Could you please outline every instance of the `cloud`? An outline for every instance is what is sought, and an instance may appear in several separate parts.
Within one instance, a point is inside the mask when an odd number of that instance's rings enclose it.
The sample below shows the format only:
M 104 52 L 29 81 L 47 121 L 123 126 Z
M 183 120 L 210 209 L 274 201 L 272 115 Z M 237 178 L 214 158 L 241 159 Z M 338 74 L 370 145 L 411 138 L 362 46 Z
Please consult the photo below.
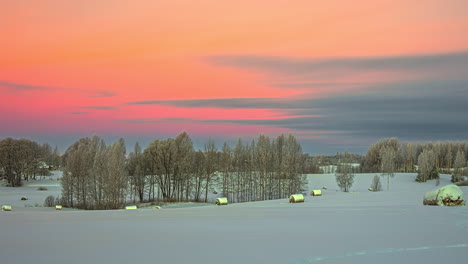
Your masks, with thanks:
M 4 81 L 0 81 L 0 86 L 15 90 L 21 91 L 38 90 L 52 90 L 57 88 L 47 86 L 33 85 L 17 83 Z
M 83 106 L 80 108 L 87 109 L 102 110 L 116 110 L 116 108 L 111 106 Z
M 361 139 L 369 138 L 376 139 L 395 136 L 407 140 L 423 140 L 468 139 L 468 102 L 468 80 L 448 80 L 444 81 L 417 81 L 377 84 L 370 87 L 375 93 L 359 94 L 347 94 L 324 98 L 316 98 L 304 96 L 300 98 L 231 98 L 187 100 L 152 101 L 133 102 L 129 104 L 158 104 L 194 108 L 213 107 L 211 108 L 255 109 L 264 108 L 276 110 L 282 113 L 283 118 L 250 120 L 240 119 L 218 119 L 206 120 L 188 119 L 178 120 L 179 122 L 216 123 L 226 123 L 244 125 L 263 125 L 283 128 L 300 132 L 330 131 L 334 133 L 333 137 L 340 135 L 346 135 Z M 161 120 L 144 119 L 126 122 L 161 122 Z M 177 121 L 172 119 L 164 121 Z
M 280 57 L 270 56 L 234 56 L 226 55 L 207 57 L 206 59 L 210 62 L 219 65 L 240 68 L 252 68 L 276 73 L 293 74 L 299 74 L 308 73 L 316 71 L 327 71 L 339 69 L 352 70 L 363 70 L 374 71 L 387 70 L 391 71 L 396 70 L 401 71 L 441 69 L 448 67 L 455 68 L 468 65 L 468 51 L 439 54 L 411 55 L 393 56 L 357 57 L 307 58 Z
M 85 115 L 90 113 L 88 112 L 70 112 L 67 114 L 76 115 Z
M 179 123 L 196 122 L 200 122 L 200 120 L 196 120 L 188 118 L 131 118 L 129 119 L 117 119 L 115 120 L 122 123 L 133 124 L 139 124 L 158 123 Z
M 35 85 L 19 83 L 3 81 L 0 80 L 0 88 L 3 87 L 13 91 L 31 91 L 35 90 L 44 91 L 56 91 L 60 90 L 64 91 L 68 91 L 76 93 L 88 94 L 92 98 L 108 97 L 112 97 L 118 95 L 114 92 L 105 90 L 91 91 L 83 89 L 74 88 L 58 87 L 51 86 Z
M 355 90 L 359 90 L 373 83 L 393 82 L 401 80 L 438 80 L 461 79 L 466 78 L 468 63 L 468 50 L 450 53 L 391 56 L 347 57 L 307 58 L 266 56 L 239 56 L 225 55 L 206 57 L 205 61 L 218 66 L 231 67 L 266 74 L 259 82 L 269 87 L 295 89 L 314 89 L 320 87 L 336 91 L 346 88 Z
M 367 83 L 359 82 L 300 82 L 294 83 L 273 83 L 268 85 L 269 87 L 284 88 L 304 88 L 323 87 L 346 87 L 365 86 L 366 84 Z
M 117 95 L 117 93 L 110 91 L 102 90 L 101 91 L 97 91 L 93 92 L 96 93 L 90 97 L 94 98 L 109 97 L 113 97 Z
M 276 108 L 281 107 L 281 103 L 289 99 L 275 98 L 219 98 L 217 99 L 208 99 L 186 100 L 160 100 L 138 101 L 127 103 L 130 105 L 161 105 L 182 107 L 195 108 L 212 108 L 210 107 L 219 108 L 229 109 L 236 108 L 247 108 L 251 109 L 270 108 Z

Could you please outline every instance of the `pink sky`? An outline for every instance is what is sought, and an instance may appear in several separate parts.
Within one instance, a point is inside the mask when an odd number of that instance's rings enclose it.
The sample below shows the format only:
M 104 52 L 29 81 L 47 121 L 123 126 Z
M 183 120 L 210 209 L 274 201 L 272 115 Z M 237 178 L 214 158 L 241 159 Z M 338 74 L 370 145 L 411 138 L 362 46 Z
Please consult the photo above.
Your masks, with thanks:
M 321 145 L 326 152 L 340 148 L 361 149 L 368 144 L 370 139 L 354 137 L 357 131 L 330 127 L 310 128 L 284 123 L 268 123 L 271 119 L 292 120 L 296 118 L 334 118 L 323 111 L 305 113 L 302 107 L 281 107 L 283 100 L 290 103 L 298 99 L 309 99 L 311 108 L 321 100 L 347 95 L 398 94 L 404 98 L 405 82 L 411 85 L 428 80 L 440 82 L 466 80 L 466 53 L 468 49 L 468 4 L 464 0 L 384 1 L 299 0 L 295 1 L 272 0 L 226 1 L 204 0 L 139 1 L 107 0 L 96 1 L 19 0 L 0 2 L 0 123 L 0 137 L 34 137 L 38 134 L 54 146 L 54 138 L 73 136 L 89 136 L 93 133 L 136 137 L 174 136 L 185 130 L 194 138 L 218 137 L 232 140 L 239 136 L 248 138 L 260 134 L 294 133 L 313 149 L 313 143 Z M 181 103 L 160 103 L 169 100 L 275 98 L 278 105 L 260 106 L 256 104 L 225 106 L 220 103 L 204 107 Z M 434 69 L 431 65 L 438 63 L 440 56 L 444 64 Z M 404 88 L 395 89 L 387 83 L 397 83 Z M 375 134 L 371 138 L 390 136 Z M 257 125 L 253 120 L 262 120 Z

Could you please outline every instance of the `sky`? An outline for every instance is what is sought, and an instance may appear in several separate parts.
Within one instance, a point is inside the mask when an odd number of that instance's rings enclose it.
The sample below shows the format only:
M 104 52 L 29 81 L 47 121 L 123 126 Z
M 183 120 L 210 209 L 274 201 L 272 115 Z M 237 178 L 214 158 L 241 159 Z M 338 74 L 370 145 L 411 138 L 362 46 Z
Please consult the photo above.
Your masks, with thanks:
M 247 142 L 261 133 L 274 137 L 282 133 L 296 135 L 305 153 L 330 154 L 345 151 L 365 153 L 370 144 L 383 138 L 396 137 L 402 141 L 415 142 L 446 140 L 468 140 L 468 4 L 465 0 L 386 1 L 308 0 L 240 0 L 234 1 L 192 0 L 89 0 L 73 1 L 51 0 L 0 1 L 0 137 L 28 138 L 42 143 L 47 142 L 63 151 L 81 137 L 100 136 L 111 142 L 123 136 L 129 146 L 138 141 L 144 146 L 156 138 L 175 137 L 185 130 L 199 148 L 211 137 L 220 147 L 224 141 L 234 143 L 240 137 Z

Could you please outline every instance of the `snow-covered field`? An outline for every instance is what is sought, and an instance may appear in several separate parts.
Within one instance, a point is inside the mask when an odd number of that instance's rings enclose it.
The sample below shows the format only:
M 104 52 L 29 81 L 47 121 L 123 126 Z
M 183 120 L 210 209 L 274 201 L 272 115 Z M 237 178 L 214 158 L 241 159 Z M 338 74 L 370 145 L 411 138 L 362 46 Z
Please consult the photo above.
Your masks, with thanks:
M 21 188 L 0 187 L 0 203 L 13 205 L 13 212 L 0 212 L 0 264 L 19 263 L 101 263 L 319 263 L 464 263 L 468 257 L 468 207 L 444 207 L 422 206 L 424 193 L 436 188 L 434 181 L 419 183 L 414 182 L 415 174 L 398 174 L 390 181 L 390 191 L 372 192 L 367 191 L 374 174 L 357 174 L 350 194 L 338 191 L 333 174 L 309 175 L 309 190 L 328 187 L 321 197 L 306 197 L 304 203 L 290 205 L 287 199 L 237 204 L 231 204 L 227 206 L 165 207 L 159 210 L 151 209 L 100 211 L 83 211 L 66 209 L 57 212 L 52 208 L 25 207 L 24 204 L 42 204 L 47 195 L 58 195 L 61 189 L 57 181 L 33 181 Z M 449 175 L 442 175 L 440 186 L 449 184 Z M 36 184 L 47 187 L 48 191 L 36 191 Z M 27 196 L 30 200 L 20 201 L 21 196 Z M 467 197 L 468 187 L 461 187 Z M 386 177 L 382 181 L 386 191 Z

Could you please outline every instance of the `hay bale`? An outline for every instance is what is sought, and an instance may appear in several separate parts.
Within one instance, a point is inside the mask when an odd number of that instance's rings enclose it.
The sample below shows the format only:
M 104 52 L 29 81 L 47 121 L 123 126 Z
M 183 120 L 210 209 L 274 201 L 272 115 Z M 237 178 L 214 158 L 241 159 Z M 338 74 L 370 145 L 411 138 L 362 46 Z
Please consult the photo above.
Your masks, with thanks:
M 373 188 L 368 188 L 369 191 L 373 191 Z
M 448 185 L 441 188 L 428 192 L 424 195 L 423 204 L 426 205 L 451 206 L 461 206 L 465 205 L 464 196 L 463 192 L 458 186 L 454 185 Z
M 161 207 L 159 206 L 152 206 L 152 209 L 161 209 Z
M 327 190 L 327 187 L 323 186 L 322 188 L 323 190 Z
M 12 211 L 12 207 L 8 205 L 3 205 L 2 207 L 2 211 Z
M 322 191 L 320 190 L 312 190 L 310 194 L 312 196 L 322 196 Z
M 55 208 L 57 210 L 62 210 L 62 205 L 56 205 Z
M 227 205 L 228 203 L 228 199 L 224 197 L 220 198 L 217 198 L 215 204 L 219 206 L 220 205 Z
M 21 200 L 28 200 L 28 198 L 23 196 L 22 198 L 21 196 Z
M 128 210 L 133 210 L 137 209 L 137 206 L 135 205 L 131 205 L 133 206 L 126 206 L 125 209 Z
M 291 203 L 300 203 L 304 202 L 304 196 L 301 194 L 295 194 L 290 196 L 289 201 Z

